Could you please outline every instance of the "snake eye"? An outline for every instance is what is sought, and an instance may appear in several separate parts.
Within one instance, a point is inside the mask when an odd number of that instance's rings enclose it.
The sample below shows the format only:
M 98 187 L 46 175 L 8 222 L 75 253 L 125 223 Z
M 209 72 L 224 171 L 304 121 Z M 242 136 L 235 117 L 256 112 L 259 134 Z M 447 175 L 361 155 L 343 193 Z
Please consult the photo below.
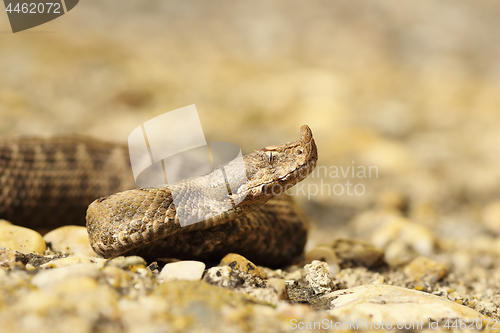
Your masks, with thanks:
M 277 146 L 269 146 L 262 149 L 268 156 L 268 163 L 272 166 L 274 159 L 273 151 L 276 151 Z
M 297 154 L 300 155 L 303 153 L 303 148 L 298 148 L 297 150 Z

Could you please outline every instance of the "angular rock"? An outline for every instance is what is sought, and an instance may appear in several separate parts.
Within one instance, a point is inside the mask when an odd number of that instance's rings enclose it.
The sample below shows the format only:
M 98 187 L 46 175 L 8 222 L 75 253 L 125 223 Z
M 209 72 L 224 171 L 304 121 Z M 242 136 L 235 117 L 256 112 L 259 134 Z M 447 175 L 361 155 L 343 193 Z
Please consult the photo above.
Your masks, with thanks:
M 319 294 L 331 291 L 332 290 L 328 264 L 322 261 L 314 260 L 312 263 L 304 266 L 305 272 L 305 279 L 309 284 L 315 294 Z

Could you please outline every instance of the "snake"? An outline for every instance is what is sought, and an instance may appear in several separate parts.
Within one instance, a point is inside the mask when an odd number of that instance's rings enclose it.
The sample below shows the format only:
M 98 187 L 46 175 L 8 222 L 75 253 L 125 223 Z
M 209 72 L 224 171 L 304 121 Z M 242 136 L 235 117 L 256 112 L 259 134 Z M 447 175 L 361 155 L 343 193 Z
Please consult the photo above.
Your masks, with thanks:
M 318 160 L 317 148 L 310 128 L 304 124 L 300 129 L 300 137 L 298 141 L 265 147 L 219 167 L 208 174 L 174 183 L 140 188 L 135 188 L 127 146 L 78 135 L 39 137 L 0 137 L 0 217 L 15 224 L 39 230 L 49 230 L 66 224 L 86 225 L 91 246 L 97 254 L 105 258 L 130 255 L 139 255 L 146 259 L 167 258 L 205 260 L 218 260 L 228 253 L 237 253 L 258 264 L 270 266 L 282 266 L 290 263 L 304 251 L 310 221 L 286 190 L 306 178 L 314 169 Z M 181 225 L 183 214 L 196 215 L 196 223 Z M 244 172 L 233 172 L 238 163 L 244 165 Z M 218 195 L 220 187 L 228 190 L 225 196 Z M 175 194 L 182 197 L 184 201 L 175 200 Z

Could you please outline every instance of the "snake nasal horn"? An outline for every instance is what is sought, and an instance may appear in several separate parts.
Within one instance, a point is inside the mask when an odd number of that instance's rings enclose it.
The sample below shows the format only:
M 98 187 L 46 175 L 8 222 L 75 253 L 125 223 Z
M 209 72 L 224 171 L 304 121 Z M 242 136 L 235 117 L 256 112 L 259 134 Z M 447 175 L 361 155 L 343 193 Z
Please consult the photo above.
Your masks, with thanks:
M 302 125 L 300 129 L 300 140 L 302 144 L 306 149 L 307 153 L 314 159 L 317 160 L 318 156 L 317 149 L 313 136 L 312 132 L 308 125 Z

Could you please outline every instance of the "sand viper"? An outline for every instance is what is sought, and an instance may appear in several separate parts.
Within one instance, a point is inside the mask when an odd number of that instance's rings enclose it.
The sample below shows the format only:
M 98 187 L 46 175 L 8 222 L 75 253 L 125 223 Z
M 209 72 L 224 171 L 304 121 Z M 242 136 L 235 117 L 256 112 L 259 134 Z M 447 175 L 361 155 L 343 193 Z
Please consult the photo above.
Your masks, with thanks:
M 243 157 L 246 173 L 243 178 L 236 174 L 231 181 L 235 184 L 227 184 L 228 178 L 220 177 L 220 168 L 207 175 L 173 184 L 129 190 L 135 186 L 126 147 L 81 136 L 49 137 L 16 137 L 0 139 L 0 216 L 14 223 L 37 229 L 69 224 L 83 224 L 86 210 L 86 223 L 91 244 L 96 252 L 105 257 L 136 254 L 148 258 L 163 257 L 207 259 L 216 259 L 229 252 L 239 253 L 258 263 L 266 265 L 282 265 L 288 263 L 303 251 L 307 236 L 308 220 L 285 190 L 307 177 L 316 166 L 317 150 L 310 128 L 304 124 L 300 130 L 299 141 L 264 148 Z M 200 198 L 207 204 L 200 208 L 192 207 L 200 217 L 200 222 L 181 227 L 172 192 L 181 193 L 189 188 L 188 195 Z M 229 200 L 240 203 L 229 208 L 221 209 L 221 199 L 211 195 L 211 185 L 230 187 Z M 231 170 L 232 161 L 223 167 L 225 171 Z

